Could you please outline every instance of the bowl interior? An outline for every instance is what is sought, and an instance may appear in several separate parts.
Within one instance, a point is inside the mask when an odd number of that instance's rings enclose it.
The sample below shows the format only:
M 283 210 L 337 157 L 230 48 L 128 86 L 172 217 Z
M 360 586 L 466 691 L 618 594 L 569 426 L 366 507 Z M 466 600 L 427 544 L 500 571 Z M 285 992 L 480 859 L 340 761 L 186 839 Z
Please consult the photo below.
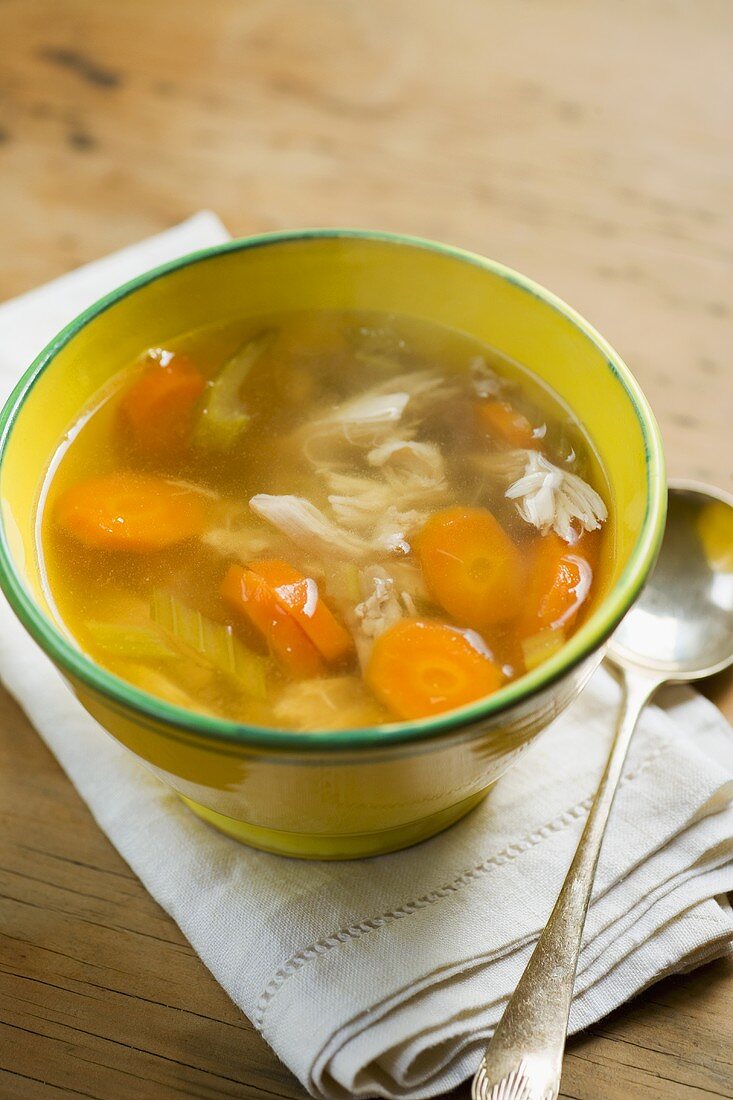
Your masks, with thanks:
M 599 643 L 629 605 L 649 569 L 661 536 L 665 501 L 661 447 L 656 426 L 641 393 L 617 356 L 585 322 L 552 296 L 507 269 L 474 256 L 424 242 L 374 235 L 317 232 L 256 238 L 198 254 L 137 280 L 83 314 L 41 355 L 6 405 L 0 449 L 0 489 L 5 586 L 27 626 L 59 655 L 58 631 L 47 630 L 51 615 L 43 585 L 36 545 L 39 489 L 49 461 L 64 434 L 91 396 L 145 347 L 160 345 L 196 327 L 290 309 L 356 309 L 391 311 L 435 322 L 469 333 L 515 359 L 548 383 L 586 428 L 609 485 L 612 518 L 603 583 L 606 596 L 557 657 L 498 695 L 517 698 L 517 691 L 540 686 Z M 34 619 L 40 607 L 46 619 L 45 632 Z

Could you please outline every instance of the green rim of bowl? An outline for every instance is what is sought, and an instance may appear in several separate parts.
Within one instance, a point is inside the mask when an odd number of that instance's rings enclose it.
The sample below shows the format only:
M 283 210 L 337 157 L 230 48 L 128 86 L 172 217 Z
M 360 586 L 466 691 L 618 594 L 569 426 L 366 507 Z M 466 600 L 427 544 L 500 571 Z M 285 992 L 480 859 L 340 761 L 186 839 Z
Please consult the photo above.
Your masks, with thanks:
M 651 409 L 629 369 L 615 351 L 577 312 L 544 288 L 511 269 L 474 253 L 417 237 L 369 230 L 316 228 L 257 235 L 198 250 L 146 272 L 107 295 L 81 313 L 48 344 L 23 375 L 0 412 L 0 470 L 5 457 L 8 440 L 23 403 L 40 375 L 59 352 L 84 326 L 126 296 L 176 270 L 232 252 L 320 238 L 365 239 L 436 252 L 479 267 L 517 286 L 568 318 L 603 354 L 608 368 L 634 407 L 644 440 L 646 467 L 646 510 L 638 539 L 620 578 L 600 606 L 557 653 L 533 671 L 505 686 L 494 695 L 430 719 L 346 730 L 296 732 L 212 718 L 169 704 L 140 690 L 96 664 L 68 640 L 39 607 L 17 573 L 9 549 L 4 521 L 0 516 L 0 585 L 18 618 L 42 649 L 66 672 L 108 700 L 118 712 L 131 710 L 145 723 L 168 723 L 177 729 L 164 731 L 170 736 L 183 733 L 204 738 L 211 748 L 226 751 L 249 746 L 279 751 L 375 749 L 454 733 L 487 720 L 547 689 L 594 653 L 608 638 L 636 598 L 653 565 L 662 540 L 666 510 L 666 482 L 661 437 Z

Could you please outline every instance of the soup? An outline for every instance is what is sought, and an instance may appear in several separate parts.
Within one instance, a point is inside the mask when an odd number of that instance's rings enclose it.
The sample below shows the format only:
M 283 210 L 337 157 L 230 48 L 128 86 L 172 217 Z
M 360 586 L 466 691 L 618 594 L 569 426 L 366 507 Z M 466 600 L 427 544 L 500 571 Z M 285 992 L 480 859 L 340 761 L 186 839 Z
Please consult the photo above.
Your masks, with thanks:
M 533 374 L 465 335 L 408 318 L 357 312 L 285 314 L 188 333 L 164 348 L 148 349 L 106 386 L 66 434 L 50 466 L 41 496 L 40 553 L 48 598 L 61 625 L 96 662 L 145 691 L 188 709 L 244 723 L 297 730 L 353 728 L 433 716 L 492 693 L 555 654 L 601 596 L 611 550 L 604 476 L 591 446 L 569 411 Z

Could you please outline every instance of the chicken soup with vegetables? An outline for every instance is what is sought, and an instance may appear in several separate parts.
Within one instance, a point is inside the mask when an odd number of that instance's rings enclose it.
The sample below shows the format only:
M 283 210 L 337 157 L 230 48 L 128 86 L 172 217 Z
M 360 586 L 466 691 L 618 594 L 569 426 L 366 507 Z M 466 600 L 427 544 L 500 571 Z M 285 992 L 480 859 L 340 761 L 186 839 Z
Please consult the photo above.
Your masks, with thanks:
M 150 348 L 111 382 L 69 430 L 51 466 L 43 494 L 41 553 L 50 600 L 66 629 L 95 661 L 147 692 L 194 711 L 252 724 L 291 729 L 343 729 L 432 716 L 489 695 L 557 652 L 598 598 L 608 554 L 606 487 L 593 450 L 566 408 L 537 378 L 477 341 L 424 322 L 374 313 L 286 314 L 188 334 L 163 348 Z

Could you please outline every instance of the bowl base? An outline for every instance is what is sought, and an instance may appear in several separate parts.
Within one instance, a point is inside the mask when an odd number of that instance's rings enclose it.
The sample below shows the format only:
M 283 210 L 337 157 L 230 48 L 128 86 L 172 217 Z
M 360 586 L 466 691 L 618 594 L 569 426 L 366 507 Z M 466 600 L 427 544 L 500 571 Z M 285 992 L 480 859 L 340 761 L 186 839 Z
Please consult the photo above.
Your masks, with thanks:
M 181 799 L 196 815 L 222 832 L 252 847 L 280 855 L 313 860 L 343 860 L 363 858 L 387 853 L 411 846 L 442 831 L 463 817 L 481 802 L 492 785 L 432 815 L 392 828 L 374 832 L 332 835 L 283 831 L 266 828 L 225 816 L 181 795 Z

